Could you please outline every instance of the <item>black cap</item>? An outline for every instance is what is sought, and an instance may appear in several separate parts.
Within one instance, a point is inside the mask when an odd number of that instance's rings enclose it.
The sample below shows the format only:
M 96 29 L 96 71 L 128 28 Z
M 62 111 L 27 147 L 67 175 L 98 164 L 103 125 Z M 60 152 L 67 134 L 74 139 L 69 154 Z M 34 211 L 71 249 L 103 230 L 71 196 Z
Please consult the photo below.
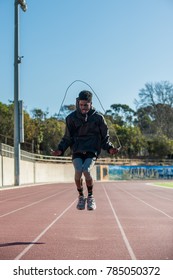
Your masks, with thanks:
M 78 100 L 85 100 L 89 102 L 92 102 L 92 93 L 89 91 L 84 90 L 80 92 L 79 95 Z

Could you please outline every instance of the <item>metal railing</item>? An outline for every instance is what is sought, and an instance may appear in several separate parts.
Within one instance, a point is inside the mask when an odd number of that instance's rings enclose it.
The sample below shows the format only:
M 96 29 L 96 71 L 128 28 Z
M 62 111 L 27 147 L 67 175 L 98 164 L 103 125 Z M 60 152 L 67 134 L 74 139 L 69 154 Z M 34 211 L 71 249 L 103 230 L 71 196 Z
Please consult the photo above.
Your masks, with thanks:
M 118 158 L 113 157 L 109 158 L 98 158 L 96 162 L 96 164 L 103 165 L 173 165 L 173 160 L 171 159 L 138 159 Z M 59 163 L 71 163 L 73 158 L 64 156 L 63 157 L 59 156 L 58 157 L 32 153 L 22 150 L 21 151 L 21 160 L 32 161 L 32 162 L 39 161 Z M 2 143 L 0 143 L 0 154 L 7 157 L 14 158 L 14 149 L 12 146 Z
M 44 155 L 31 153 L 23 150 L 21 150 L 21 160 L 34 161 L 32 162 L 37 161 L 53 162 L 58 163 L 67 163 L 72 162 L 72 161 L 71 157 L 57 157 Z M 14 158 L 14 147 L 7 145 L 3 143 L 0 143 L 0 154 L 7 157 Z

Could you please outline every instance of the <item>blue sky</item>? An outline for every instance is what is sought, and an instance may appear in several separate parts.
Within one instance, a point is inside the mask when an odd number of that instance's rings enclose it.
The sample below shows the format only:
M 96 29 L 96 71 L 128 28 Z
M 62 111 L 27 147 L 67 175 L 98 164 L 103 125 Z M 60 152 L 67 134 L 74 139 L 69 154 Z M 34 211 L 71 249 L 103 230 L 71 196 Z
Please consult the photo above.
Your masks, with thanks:
M 20 55 L 24 57 L 20 66 L 20 97 L 24 102 L 25 109 L 29 112 L 34 108 L 38 108 L 44 111 L 48 110 L 51 116 L 58 112 L 67 87 L 75 80 L 83 80 L 91 86 L 99 97 L 105 110 L 109 109 L 110 105 L 118 103 L 126 104 L 135 109 L 134 100 L 138 98 L 139 90 L 144 87 L 147 82 L 158 82 L 166 80 L 173 84 L 173 0 L 53 0 L 49 1 L 41 0 L 27 0 L 28 8 L 26 14 L 20 8 Z M 9 99 L 14 101 L 14 0 L 0 0 L 0 101 L 7 104 Z M 69 89 L 64 104 L 73 104 L 80 90 L 90 88 L 80 82 L 76 82 Z M 103 111 L 95 95 L 92 103 L 99 111 Z

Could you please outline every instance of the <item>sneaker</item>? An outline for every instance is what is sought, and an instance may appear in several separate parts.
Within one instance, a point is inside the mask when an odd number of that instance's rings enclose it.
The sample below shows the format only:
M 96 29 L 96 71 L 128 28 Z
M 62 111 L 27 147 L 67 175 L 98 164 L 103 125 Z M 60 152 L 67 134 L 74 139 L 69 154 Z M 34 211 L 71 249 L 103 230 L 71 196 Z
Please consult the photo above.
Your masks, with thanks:
M 85 208 L 86 198 L 83 196 L 79 196 L 77 207 L 78 210 L 84 210 Z
M 95 210 L 96 209 L 96 205 L 95 200 L 93 196 L 92 194 L 92 196 L 88 196 L 87 201 L 87 210 Z

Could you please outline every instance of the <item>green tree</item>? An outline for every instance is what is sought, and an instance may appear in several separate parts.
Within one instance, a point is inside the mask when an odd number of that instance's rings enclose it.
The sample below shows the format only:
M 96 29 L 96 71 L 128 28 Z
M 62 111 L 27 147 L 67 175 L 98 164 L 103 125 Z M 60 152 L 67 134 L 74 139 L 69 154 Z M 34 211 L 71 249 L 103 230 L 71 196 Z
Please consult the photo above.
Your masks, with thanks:
M 59 115 L 56 115 L 54 116 L 61 120 L 65 120 L 65 119 L 67 116 L 69 114 L 76 109 L 76 105 L 72 104 L 68 105 L 66 105 L 62 106 L 61 111 L 60 109 Z
M 142 134 L 139 128 L 140 127 L 130 127 L 120 126 L 116 126 L 117 136 L 118 134 L 122 147 L 121 155 L 125 157 L 134 158 L 145 154 L 146 146 L 146 142 L 145 138 Z
M 0 131 L 1 137 L 6 137 L 7 141 L 6 139 L 7 144 L 12 145 L 13 145 L 14 126 L 14 104 L 12 103 L 8 104 L 10 105 L 3 104 L 1 101 L 0 103 Z
M 172 125 L 173 119 L 173 85 L 167 81 L 163 81 L 165 82 L 155 83 L 156 84 L 150 83 L 146 83 L 144 88 L 140 90 L 139 95 L 139 100 L 135 102 L 138 108 L 137 114 L 138 118 L 138 123 L 144 134 L 152 133 L 160 135 L 165 135 L 170 138 L 173 138 L 173 129 Z
M 65 125 L 64 121 L 58 121 L 56 118 L 52 117 L 47 119 L 46 119 L 44 124 L 43 137 L 44 140 L 42 144 L 42 149 L 44 154 L 46 154 L 50 155 L 51 151 L 51 150 L 55 150 L 57 147 L 57 145 L 61 139 L 64 133 L 65 129 Z
M 43 147 L 44 137 L 45 121 L 47 117 L 48 113 L 41 110 L 41 109 L 36 108 L 32 110 L 33 120 L 34 137 L 33 137 L 35 152 L 38 153 L 43 152 L 42 145 Z
M 134 122 L 135 115 L 135 111 L 131 109 L 128 105 L 124 104 L 114 104 L 110 106 L 111 109 L 106 111 L 106 115 L 111 116 L 111 118 L 110 118 L 112 121 L 113 122 L 120 125 L 120 126 L 125 125 L 132 125 Z
M 151 138 L 148 138 L 147 140 L 148 152 L 150 156 L 150 157 L 154 157 L 161 158 L 173 155 L 173 140 L 169 139 L 164 135 L 161 135 L 157 136 L 156 135 Z

